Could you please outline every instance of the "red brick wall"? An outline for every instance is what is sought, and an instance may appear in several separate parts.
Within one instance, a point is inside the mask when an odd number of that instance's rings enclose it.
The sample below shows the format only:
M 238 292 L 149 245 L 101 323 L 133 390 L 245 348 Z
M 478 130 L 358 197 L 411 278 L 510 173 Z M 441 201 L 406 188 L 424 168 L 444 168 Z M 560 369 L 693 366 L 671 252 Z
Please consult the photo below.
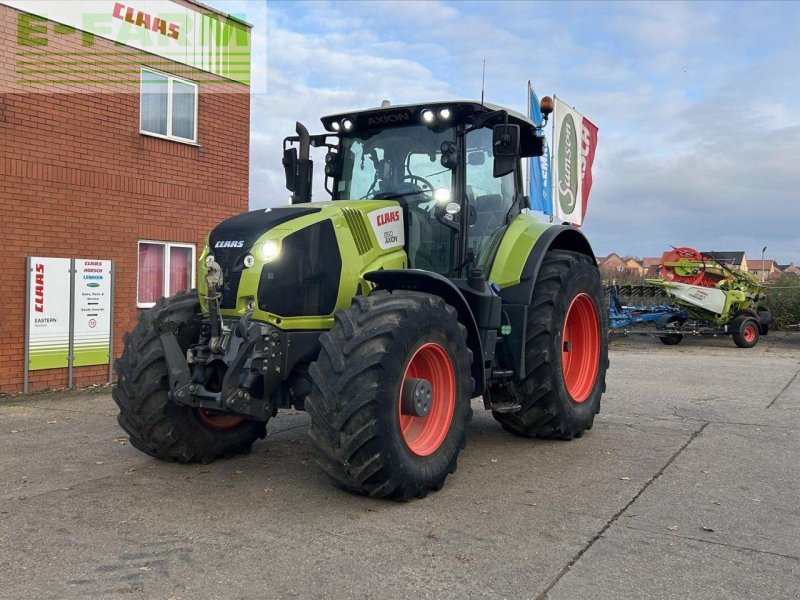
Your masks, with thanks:
M 74 53 L 74 73 L 51 76 L 62 83 L 20 83 L 20 79 L 30 75 L 20 73 L 17 11 L 0 5 L 0 139 L 0 230 L 3 266 L 0 291 L 0 394 L 22 390 L 26 255 L 77 258 L 113 259 L 116 263 L 115 323 L 115 355 L 120 353 L 122 333 L 132 327 L 136 318 L 137 240 L 144 239 L 195 243 L 198 257 L 206 234 L 223 218 L 248 210 L 249 87 L 129 48 L 123 48 L 95 36 L 89 46 L 81 33 L 58 32 L 53 23 L 48 24 L 47 48 L 36 48 L 42 63 L 56 69 L 65 52 Z M 198 145 L 189 145 L 139 134 L 139 69 L 146 65 L 199 82 L 198 121 Z M 67 382 L 66 368 L 30 373 L 31 390 L 64 387 Z M 108 366 L 75 368 L 75 380 L 78 385 L 106 382 Z M 118 64 L 107 67 L 100 63 L 114 55 Z

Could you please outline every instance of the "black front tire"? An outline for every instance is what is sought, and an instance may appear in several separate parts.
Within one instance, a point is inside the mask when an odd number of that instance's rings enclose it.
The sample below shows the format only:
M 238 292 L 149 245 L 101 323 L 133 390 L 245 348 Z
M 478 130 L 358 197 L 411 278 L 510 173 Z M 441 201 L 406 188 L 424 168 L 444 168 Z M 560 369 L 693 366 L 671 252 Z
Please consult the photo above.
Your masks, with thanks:
M 112 391 L 112 397 L 119 408 L 118 423 L 129 434 L 131 444 L 142 452 L 159 459 L 184 463 L 193 462 L 209 463 L 216 459 L 249 452 L 253 443 L 266 435 L 266 423 L 246 419 L 234 425 L 209 415 L 204 418 L 198 410 L 174 403 L 169 397 L 169 382 L 163 348 L 155 326 L 156 316 L 162 311 L 167 311 L 170 319 L 178 325 L 177 337 L 179 344 L 184 351 L 198 339 L 200 328 L 200 307 L 196 290 L 192 290 L 159 300 L 153 308 L 141 314 L 134 330 L 124 335 L 124 351 L 114 365 L 118 380 Z M 226 423 L 222 427 L 213 423 Z
M 424 293 L 375 291 L 368 296 L 356 296 L 348 309 L 337 312 L 333 329 L 321 335 L 321 349 L 318 359 L 311 365 L 312 391 L 305 404 L 312 421 L 310 436 L 317 451 L 319 464 L 338 487 L 359 494 L 403 500 L 424 497 L 429 491 L 441 489 L 447 475 L 455 471 L 459 453 L 465 444 L 467 424 L 472 414 L 470 402 L 474 386 L 470 368 L 472 356 L 466 345 L 466 330 L 457 320 L 456 311 L 439 297 Z M 453 401 L 452 418 L 439 429 L 443 438 L 426 456 L 417 453 L 401 428 L 400 400 L 401 388 L 410 363 L 424 347 L 436 347 L 450 368 L 452 386 L 446 397 Z M 437 385 L 433 383 L 434 406 L 430 414 L 437 410 Z
M 659 337 L 660 341 L 665 345 L 676 345 L 680 343 L 683 339 L 683 335 L 678 333 L 669 333 Z M 685 320 L 679 317 L 673 316 L 668 318 L 664 324 L 665 327 L 670 324 L 675 323 L 681 326 Z
M 525 354 L 526 375 L 517 385 L 517 401 L 522 407 L 518 412 L 506 413 L 493 412 L 493 417 L 508 431 L 520 436 L 563 439 L 579 437 L 592 426 L 595 415 L 599 412 L 601 396 L 605 389 L 605 376 L 608 365 L 608 333 L 607 312 L 603 310 L 605 294 L 598 271 L 590 257 L 572 251 L 552 250 L 545 255 L 537 277 L 529 310 Z M 577 402 L 569 393 L 562 366 L 563 335 L 565 320 L 574 300 L 579 297 L 589 297 L 598 329 L 596 373 L 588 395 Z M 506 388 L 492 388 L 492 402 L 513 402 Z

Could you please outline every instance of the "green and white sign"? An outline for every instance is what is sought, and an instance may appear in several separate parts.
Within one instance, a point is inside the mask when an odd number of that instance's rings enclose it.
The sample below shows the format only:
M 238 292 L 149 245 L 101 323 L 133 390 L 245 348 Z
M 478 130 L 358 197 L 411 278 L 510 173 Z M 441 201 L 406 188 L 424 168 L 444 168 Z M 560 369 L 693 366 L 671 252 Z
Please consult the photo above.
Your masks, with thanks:
M 71 259 L 39 257 L 29 257 L 28 320 L 28 370 L 37 370 L 67 367 L 69 362 L 70 311 L 70 297 Z
M 111 260 L 75 259 L 73 298 L 73 366 L 108 364 L 110 360 L 111 322 L 111 297 L 112 293 L 111 278 Z
M 28 371 L 68 367 L 68 387 L 72 386 L 73 367 L 110 364 L 113 333 L 113 316 L 114 264 L 111 260 L 40 257 L 29 257 L 27 261 L 28 277 L 25 353 L 24 388 L 28 392 Z
M 126 46 L 142 50 L 244 84 L 250 84 L 251 37 L 249 25 L 234 18 L 225 18 L 211 11 L 199 12 L 168 0 L 82 0 L 76 3 L 63 0 L 0 0 L 0 4 L 22 11 L 18 24 L 18 53 L 47 53 L 51 35 L 61 36 L 69 34 L 68 28 L 87 34 L 82 36 L 82 46 L 93 46 L 92 36 L 98 36 Z M 67 26 L 54 33 L 48 30 L 47 20 Z M 124 48 L 120 48 L 119 57 L 125 56 Z

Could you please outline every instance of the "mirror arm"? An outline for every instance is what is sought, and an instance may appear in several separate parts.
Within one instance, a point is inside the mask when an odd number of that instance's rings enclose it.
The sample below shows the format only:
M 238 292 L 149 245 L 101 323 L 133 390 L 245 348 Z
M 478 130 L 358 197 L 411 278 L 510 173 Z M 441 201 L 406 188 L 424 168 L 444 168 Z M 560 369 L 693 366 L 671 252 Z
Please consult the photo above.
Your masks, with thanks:
M 467 133 L 482 128 L 494 119 L 504 117 L 506 126 L 508 123 L 508 113 L 504 110 L 499 110 L 482 114 L 476 118 L 472 124 L 464 131 Z

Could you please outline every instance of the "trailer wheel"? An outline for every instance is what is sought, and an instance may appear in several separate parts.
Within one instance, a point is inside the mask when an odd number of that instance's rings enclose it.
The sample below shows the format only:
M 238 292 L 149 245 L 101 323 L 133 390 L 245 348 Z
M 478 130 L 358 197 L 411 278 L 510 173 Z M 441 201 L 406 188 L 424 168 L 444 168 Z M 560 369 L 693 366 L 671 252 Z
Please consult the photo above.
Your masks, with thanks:
M 604 306 L 604 292 L 597 269 L 589 257 L 572 251 L 552 250 L 545 255 L 534 287 L 532 301 L 529 307 L 525 362 L 528 374 L 517 386 L 517 401 L 522 407 L 518 412 L 492 413 L 495 419 L 508 431 L 521 436 L 566 439 L 579 437 L 592 426 L 595 415 L 599 412 L 601 396 L 605 389 L 605 376 L 608 365 L 608 332 L 607 315 Z M 514 402 L 506 388 L 499 387 L 492 390 L 493 401 Z
M 153 308 L 141 314 L 135 328 L 124 336 L 124 351 L 114 364 L 118 380 L 112 391 L 112 397 L 119 408 L 118 423 L 129 434 L 131 444 L 142 452 L 159 459 L 184 463 L 193 462 L 209 463 L 216 459 L 249 452 L 252 444 L 266 434 L 265 423 L 175 404 L 169 397 L 169 382 L 162 343 L 156 332 L 155 318 L 163 309 L 170 313 L 170 319 L 178 324 L 177 339 L 184 352 L 198 338 L 200 327 L 200 307 L 196 291 L 192 290 L 159 300 Z
M 665 345 L 676 345 L 680 343 L 683 339 L 683 335 L 678 333 L 669 333 L 659 337 L 660 341 Z M 674 316 L 667 319 L 665 326 L 667 326 L 672 323 L 682 324 L 684 320 L 679 317 L 674 317 Z
M 321 335 L 321 350 L 318 358 L 309 368 L 313 386 L 305 404 L 312 421 L 310 436 L 318 452 L 318 462 L 338 487 L 359 494 L 403 500 L 425 496 L 431 490 L 440 490 L 448 474 L 456 470 L 458 454 L 465 445 L 466 427 L 472 413 L 470 402 L 474 382 L 471 376 L 471 354 L 466 345 L 466 328 L 458 322 L 455 309 L 439 297 L 424 293 L 397 291 L 393 293 L 378 291 L 366 296 L 355 297 L 347 310 L 337 312 L 332 330 Z
M 734 331 L 732 334 L 732 338 L 735 344 L 741 348 L 752 348 L 757 344 L 760 336 L 760 328 L 758 322 L 752 317 L 747 316 L 735 319 L 733 323 L 734 327 Z

